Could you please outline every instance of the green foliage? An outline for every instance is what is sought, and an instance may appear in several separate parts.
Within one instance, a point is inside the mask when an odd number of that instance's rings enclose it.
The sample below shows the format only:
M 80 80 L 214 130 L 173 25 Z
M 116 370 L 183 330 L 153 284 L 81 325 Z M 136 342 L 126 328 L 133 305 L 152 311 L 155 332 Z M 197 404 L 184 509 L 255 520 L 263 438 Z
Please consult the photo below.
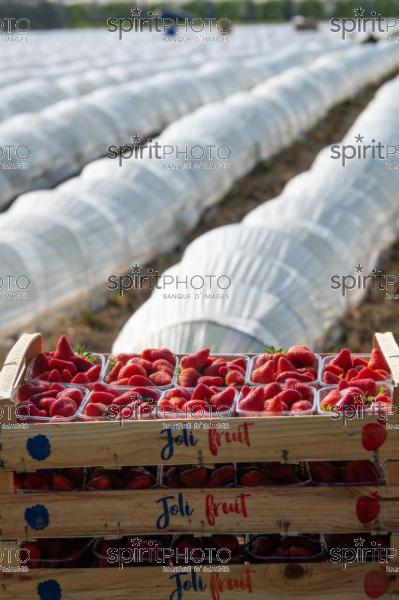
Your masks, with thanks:
M 272 0 L 269 2 L 264 3 L 259 6 L 259 13 L 260 19 L 268 21 L 283 21 L 287 18 L 284 9 L 284 3 L 280 0 Z
M 324 13 L 324 8 L 320 0 L 301 0 L 297 6 L 297 13 L 306 17 L 320 20 L 326 18 L 325 11 Z

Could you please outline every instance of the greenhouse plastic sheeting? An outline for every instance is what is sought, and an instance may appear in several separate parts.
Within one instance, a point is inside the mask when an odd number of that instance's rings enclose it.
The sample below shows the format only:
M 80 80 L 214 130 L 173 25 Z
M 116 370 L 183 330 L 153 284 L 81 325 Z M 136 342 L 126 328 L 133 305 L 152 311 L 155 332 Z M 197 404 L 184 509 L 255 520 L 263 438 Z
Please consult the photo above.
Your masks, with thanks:
M 160 130 L 204 104 L 221 100 L 238 91 L 249 89 L 265 79 L 259 58 L 256 66 L 251 67 L 245 60 L 236 61 L 234 65 L 228 62 L 207 65 L 190 73 L 185 70 L 162 73 L 146 79 L 104 88 L 82 96 L 62 100 L 36 113 L 26 113 L 12 117 L 0 125 L 0 138 L 8 144 L 17 146 L 15 138 L 19 131 L 23 132 L 24 143 L 30 150 L 29 169 L 20 168 L 8 171 L 9 184 L 0 198 L 0 208 L 17 195 L 41 187 L 50 187 L 75 174 L 86 164 L 107 154 L 107 146 L 129 144 L 131 138 L 137 135 L 143 138 Z M 278 73 L 287 66 L 278 54 L 272 73 Z M 296 58 L 291 56 L 292 64 L 304 62 L 304 56 L 298 54 Z M 307 52 L 307 60 L 314 56 L 314 52 Z M 267 62 L 273 66 L 273 57 Z M 0 165 L 5 163 L 1 157 Z
M 355 135 L 364 135 L 363 145 L 380 142 L 385 150 L 384 159 L 372 154 L 371 150 L 360 158 L 348 159 L 344 167 L 329 147 L 320 152 L 310 170 L 295 177 L 288 183 L 280 196 L 260 206 L 248 214 L 242 223 L 215 229 L 198 238 L 188 246 L 180 263 L 167 270 L 165 275 L 184 283 L 187 276 L 228 275 L 231 281 L 227 300 L 216 296 L 223 291 L 212 285 L 198 293 L 192 286 L 188 289 L 169 289 L 169 278 L 128 321 L 114 343 L 113 352 L 137 351 L 145 347 L 167 346 L 181 352 L 191 351 L 194 347 L 211 346 L 214 351 L 258 351 L 268 345 L 284 347 L 297 343 L 319 344 L 328 330 L 344 313 L 348 307 L 361 301 L 365 293 L 364 286 L 343 293 L 343 288 L 334 290 L 332 277 L 356 276 L 356 265 L 365 267 L 363 275 L 370 275 L 382 251 L 397 239 L 399 231 L 399 211 L 397 173 L 399 156 L 395 157 L 394 145 L 399 135 L 399 116 L 397 110 L 399 77 L 382 87 L 363 113 L 359 116 L 338 147 L 356 146 Z M 390 160 L 386 157 L 388 146 L 391 150 Z
M 6 304 L 0 316 L 2 330 L 14 329 L 36 315 L 52 310 L 72 298 L 81 298 L 100 285 L 104 290 L 108 276 L 126 271 L 135 263 L 144 264 L 158 254 L 175 247 L 200 218 L 206 207 L 217 203 L 236 180 L 250 170 L 260 157 L 268 157 L 294 140 L 302 131 L 288 119 L 286 111 L 280 109 L 279 88 L 285 102 L 288 94 L 293 94 L 287 72 L 270 80 L 271 98 L 269 103 L 266 86 L 232 96 L 223 101 L 206 106 L 171 124 L 157 140 L 161 149 L 175 145 L 180 151 L 178 156 L 169 154 L 160 160 L 150 154 L 151 146 L 147 146 L 141 159 L 125 160 L 120 168 L 115 160 L 103 159 L 90 164 L 81 175 L 62 184 L 53 190 L 22 195 L 0 219 L 1 246 L 0 263 L 11 269 L 8 247 L 14 230 L 19 241 L 22 233 L 30 239 L 35 251 L 35 273 L 32 277 L 32 305 L 29 301 L 13 303 L 11 317 Z M 173 302 L 145 325 L 149 336 L 164 326 L 159 321 L 161 313 L 167 328 L 179 322 L 178 311 L 189 322 L 193 315 L 188 310 L 192 305 L 196 320 L 218 322 L 219 326 L 237 328 L 246 335 L 248 341 L 277 338 L 280 324 L 285 322 L 297 338 L 307 339 L 317 320 L 312 316 L 302 316 L 298 290 L 308 291 L 312 307 L 320 303 L 320 310 L 335 310 L 335 304 L 324 301 L 320 292 L 310 290 L 305 277 L 298 281 L 295 275 L 297 247 L 287 242 L 277 225 L 270 225 L 263 235 L 259 234 L 260 251 L 276 258 L 264 273 L 265 282 L 275 285 L 278 276 L 288 280 L 272 292 L 267 286 L 260 288 L 244 277 L 241 288 L 230 298 L 231 316 L 224 312 L 223 303 L 210 304 L 208 299 L 173 308 Z M 335 55 L 337 60 L 327 64 L 328 72 L 335 68 L 348 93 L 356 93 L 360 88 L 399 65 L 399 48 L 391 46 L 349 49 Z M 322 104 L 314 114 L 314 123 L 323 113 L 322 107 L 334 104 L 334 99 L 325 100 L 324 85 L 341 100 L 342 89 L 331 89 L 323 76 L 326 66 L 323 58 L 309 66 L 292 69 L 293 79 L 303 86 L 309 70 L 312 89 L 308 96 L 315 107 L 317 97 Z M 297 243 L 309 269 L 322 277 L 323 267 L 320 257 L 314 255 L 311 240 L 317 238 L 317 229 L 310 232 L 305 228 L 296 232 Z M 186 146 L 231 145 L 231 156 L 226 160 L 219 158 L 185 159 L 180 150 Z M 225 233 L 226 239 L 220 247 L 235 253 L 233 263 L 238 266 L 247 250 L 232 234 Z M 29 274 L 32 259 L 29 246 L 19 245 L 18 252 L 25 273 Z M 312 120 L 307 106 L 299 102 L 293 106 L 301 123 L 311 125 Z M 371 203 L 373 187 L 358 168 L 357 181 L 365 183 L 365 194 Z M 330 225 L 328 211 L 319 210 L 324 236 Z M 296 297 L 299 306 L 294 309 L 278 294 L 289 293 Z M 41 275 L 56 252 L 55 265 L 49 264 L 53 286 L 48 285 L 48 274 Z M 241 310 L 244 298 L 251 299 L 250 310 Z M 59 262 L 70 260 L 70 269 L 59 269 Z M 210 247 L 206 242 L 201 252 L 206 257 Z M 252 227 L 246 225 L 241 229 L 250 230 L 248 245 L 252 237 Z M 273 314 L 274 322 L 264 321 L 268 313 Z M 206 263 L 201 259 L 197 266 L 206 270 Z M 256 308 L 256 296 L 262 296 L 262 303 Z M 230 263 L 221 261 L 220 268 L 227 269 Z M 273 136 L 267 144 L 262 138 Z M 389 194 L 381 192 L 387 203 Z M 155 294 L 149 305 L 157 303 Z M 313 93 L 317 81 L 319 93 Z M 39 288 L 41 301 L 37 300 Z

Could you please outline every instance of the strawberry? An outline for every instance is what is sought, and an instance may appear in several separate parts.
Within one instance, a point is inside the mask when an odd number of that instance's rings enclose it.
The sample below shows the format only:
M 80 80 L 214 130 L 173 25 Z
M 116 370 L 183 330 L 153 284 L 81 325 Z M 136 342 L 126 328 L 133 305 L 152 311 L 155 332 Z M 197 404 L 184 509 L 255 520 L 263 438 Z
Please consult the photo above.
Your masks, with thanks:
M 352 358 L 349 349 L 345 348 L 338 353 L 338 355 L 331 360 L 331 363 L 340 367 L 345 371 L 349 370 L 352 366 Z
M 103 404 L 90 402 L 86 407 L 85 410 L 85 414 L 90 417 L 97 417 L 105 415 L 107 410 L 107 406 Z
M 289 348 L 286 354 L 287 359 L 294 365 L 298 368 L 303 367 L 314 367 L 316 363 L 316 358 L 314 354 L 307 346 L 301 345 L 296 345 Z
M 241 386 L 245 383 L 245 378 L 243 374 L 236 370 L 232 370 L 227 373 L 225 379 L 225 384 L 228 386 Z
M 42 556 L 40 549 L 37 543 L 33 542 L 23 542 L 20 546 L 20 553 L 23 560 L 28 562 L 24 562 L 25 565 L 32 568 L 32 567 L 39 566 L 39 562 Z
M 264 409 L 264 395 L 262 387 L 257 387 L 251 389 L 251 390 L 244 399 L 240 400 L 239 405 L 239 409 L 246 411 L 255 411 L 262 412 Z
M 61 374 L 55 369 L 51 369 L 48 376 L 48 381 L 53 382 L 60 382 L 61 380 Z
M 340 410 L 346 407 L 353 407 L 357 409 L 364 407 L 365 401 L 365 397 L 364 393 L 361 389 L 353 387 L 349 387 L 341 393 L 341 397 L 339 401 L 335 406 Z
M 215 468 L 211 474 L 205 487 L 221 487 L 229 485 L 234 483 L 235 477 L 235 468 L 231 465 L 226 465 Z
M 67 369 L 63 369 L 61 373 L 62 379 L 62 381 L 66 383 L 70 383 L 72 380 L 73 376 L 71 372 Z
M 17 395 L 19 403 L 20 402 L 22 402 L 31 398 L 35 393 L 37 391 L 41 389 L 41 387 L 35 384 L 27 383 L 26 384 L 22 384 L 18 389 Z M 46 394 L 47 396 L 47 391 Z
M 280 484 L 284 484 L 297 483 L 299 480 L 296 474 L 294 466 L 290 464 L 286 464 L 275 462 L 270 463 L 265 463 L 262 467 L 262 471 L 270 478 L 276 483 Z
M 275 396 L 274 399 L 283 402 L 289 409 L 293 404 L 302 400 L 302 396 L 297 390 L 290 388 L 285 389 Z
M 115 364 L 107 376 L 106 380 L 110 382 L 117 380 L 120 372 L 125 364 L 120 360 L 115 363 Z M 147 371 L 144 369 L 146 375 L 147 375 Z
M 347 372 L 345 376 L 345 378 L 348 382 L 357 377 L 359 372 L 358 370 L 354 368 L 350 368 Z
M 132 377 L 134 375 L 140 375 L 144 377 L 147 377 L 147 372 L 142 366 L 135 363 L 133 363 L 122 367 L 119 372 L 118 375 L 118 379 L 127 377 L 128 378 Z M 110 381 L 114 380 L 110 376 Z
M 90 382 L 95 382 L 99 379 L 101 372 L 102 368 L 102 364 L 95 364 L 97 365 L 93 365 L 90 369 L 85 372 L 85 376 L 87 377 Z
M 251 377 L 251 381 L 257 383 L 261 383 L 265 384 L 273 382 L 275 377 L 275 370 L 273 361 L 268 361 L 265 365 L 255 369 L 252 373 Z
M 272 413 L 281 413 L 290 411 L 286 403 L 277 396 L 276 397 L 265 401 L 264 408 L 265 411 Z
M 88 489 L 93 490 L 105 490 L 112 489 L 112 483 L 111 479 L 107 476 L 105 475 L 101 475 L 103 476 L 91 477 L 87 485 Z
M 245 374 L 245 372 L 247 368 L 247 362 L 243 357 L 239 357 L 229 362 L 229 363 L 226 365 L 231 367 L 236 366 L 241 367 Z
M 65 397 L 72 398 L 76 403 L 79 406 L 83 400 L 84 396 L 84 392 L 80 389 L 79 388 L 75 388 L 69 387 L 71 388 L 66 388 L 61 391 L 60 392 L 57 397 L 58 398 L 63 398 Z
M 381 381 L 381 374 L 377 372 L 369 367 L 365 367 L 360 370 L 358 374 L 356 374 L 356 379 L 372 379 L 375 381 Z
M 190 368 L 199 371 L 205 367 L 210 354 L 210 348 L 205 348 L 195 353 L 186 355 L 181 358 L 180 363 L 180 368 L 185 369 Z
M 189 400 L 183 405 L 183 409 L 187 414 L 189 416 L 195 413 L 200 413 L 204 415 L 204 417 L 205 417 L 208 410 L 208 402 L 204 400 Z
M 364 496 L 360 497 L 357 501 L 356 507 L 356 511 L 358 519 L 362 524 L 366 524 L 370 523 L 374 521 L 378 518 L 381 508 L 378 496 L 374 495 L 370 496 Z
M 48 363 L 48 367 L 51 369 L 55 369 L 62 372 L 63 368 L 67 370 L 73 375 L 77 373 L 77 368 L 75 364 L 73 362 L 59 359 L 52 358 Z
M 239 484 L 242 486 L 254 487 L 268 485 L 272 485 L 273 483 L 263 472 L 255 468 L 249 470 L 242 475 L 239 480 Z
M 387 438 L 388 434 L 386 430 L 385 426 L 380 423 L 368 423 L 363 426 L 362 433 L 362 444 L 366 451 L 374 451 L 381 447 L 385 442 Z
M 187 400 L 191 399 L 191 394 L 189 390 L 179 387 L 177 388 L 173 388 L 167 391 L 166 392 L 164 398 L 168 399 L 176 397 L 181 397 Z
M 80 384 L 86 384 L 90 383 L 90 381 L 86 374 L 87 373 L 79 372 L 73 378 L 71 383 Z
M 339 382 L 338 386 L 338 390 L 341 391 L 346 388 L 349 387 L 349 383 L 343 379 L 342 378 Z
M 60 474 L 53 474 L 52 477 L 52 489 L 58 491 L 71 491 L 75 489 L 75 487 L 73 483 L 66 477 Z
M 364 460 L 360 460 L 358 461 L 352 461 L 347 463 L 344 468 L 343 476 L 346 483 L 379 484 L 380 476 L 379 471 L 374 463 Z
M 224 381 L 222 377 L 201 376 L 198 380 L 198 383 L 203 384 L 209 386 L 213 385 L 218 386 L 222 386 L 224 385 Z
M 106 392 L 92 392 L 90 396 L 90 402 L 99 403 L 106 405 L 112 404 L 115 398 L 113 394 Z
M 148 473 L 149 474 L 144 474 L 131 478 L 126 484 L 126 489 L 147 489 L 151 488 L 153 484 L 153 480 L 152 476 Z
M 183 470 L 180 474 L 180 481 L 184 487 L 197 488 L 203 487 L 206 485 L 208 478 L 208 473 L 206 468 L 202 467 L 195 467 Z
M 280 382 L 278 383 L 283 383 L 292 378 L 295 379 L 300 382 L 309 382 L 309 383 L 315 380 L 315 376 L 312 374 L 305 373 L 301 373 L 297 371 L 288 371 L 281 373 L 277 376 L 276 381 Z
M 176 364 L 176 359 L 174 355 L 170 350 L 166 348 L 160 349 L 146 349 L 141 353 L 141 357 L 146 360 L 152 363 L 158 360 L 162 359 L 168 361 L 174 368 Z
M 295 366 L 285 357 L 281 357 L 278 359 L 277 368 L 277 375 L 290 371 L 295 372 L 296 370 Z
M 330 463 L 326 462 L 310 462 L 309 465 L 312 478 L 314 482 L 319 483 L 332 484 L 337 482 L 337 478 L 336 471 L 335 467 Z
M 195 387 L 197 383 L 200 376 L 201 376 L 199 372 L 195 369 L 191 368 L 186 369 L 182 370 L 179 376 L 179 385 L 183 387 Z
M 344 369 L 337 365 L 330 363 L 325 366 L 324 372 L 330 372 L 334 374 L 339 378 L 341 378 L 345 373 Z
M 389 367 L 381 350 L 377 347 L 372 349 L 369 361 L 367 366 L 373 370 L 382 370 L 388 372 L 390 371 Z
M 260 557 L 270 556 L 272 554 L 275 547 L 275 543 L 271 537 L 261 536 L 257 536 L 251 543 L 251 552 L 255 557 L 259 556 Z
M 84 373 L 89 370 L 92 366 L 92 364 L 89 360 L 82 356 L 78 355 L 77 355 L 70 359 L 76 366 L 80 372 Z
M 354 357 L 352 363 L 353 361 L 353 367 L 357 368 L 359 367 L 363 368 L 362 367 L 370 366 L 368 364 L 368 361 L 361 357 Z
M 339 377 L 335 374 L 331 372 L 327 371 L 325 371 L 323 375 L 323 382 L 330 385 L 334 385 L 339 383 Z
M 75 354 L 71 345 L 68 339 L 65 335 L 61 335 L 57 343 L 56 349 L 53 355 L 55 359 L 67 360 L 75 356 Z
M 328 411 L 339 402 L 341 397 L 340 393 L 338 389 L 334 389 L 329 392 L 320 402 L 320 407 L 322 410 L 326 410 Z
M 152 370 L 157 371 L 165 371 L 170 372 L 172 375 L 174 371 L 174 368 L 169 361 L 168 361 L 164 359 L 158 359 L 152 363 Z
M 148 378 L 141 375 L 132 375 L 128 380 L 128 385 L 131 386 L 148 386 L 146 385 L 152 386 L 155 382 L 151 379 Z M 119 382 L 121 381 L 120 379 Z
M 215 410 L 222 411 L 230 410 L 233 406 L 235 398 L 235 392 L 233 388 L 223 389 L 220 393 L 213 394 L 209 401 L 210 404 Z
M 291 412 L 296 413 L 296 412 L 311 411 L 313 407 L 312 403 L 306 400 L 300 400 L 302 401 L 295 402 L 291 407 Z
M 277 395 L 282 391 L 282 387 L 279 383 L 275 382 L 274 383 L 270 383 L 265 385 L 263 388 L 263 396 L 265 400 L 269 399 Z M 295 384 L 297 383 L 295 379 Z
M 308 385 L 304 383 L 298 383 L 294 386 L 294 390 L 298 391 L 300 394 L 303 400 L 306 400 L 310 402 L 313 402 L 313 389 Z
M 170 373 L 166 371 L 157 371 L 149 376 L 149 378 L 154 385 L 159 386 L 165 386 L 171 384 L 173 375 Z M 130 382 L 132 380 L 129 380 L 129 384 L 132 385 Z M 137 383 L 132 384 L 137 386 Z M 134 376 L 137 377 L 139 376 Z
M 51 404 L 50 411 L 50 417 L 57 416 L 55 415 L 66 417 L 71 417 L 75 415 L 78 408 L 76 402 L 71 398 L 62 398 L 57 400 Z
M 212 390 L 205 384 L 201 382 L 201 378 L 200 378 L 196 387 L 193 391 L 191 395 L 191 399 L 204 399 L 209 401 L 213 394 Z
M 372 379 L 359 379 L 356 377 L 353 381 L 354 385 L 358 388 L 362 390 L 369 396 L 374 396 L 378 394 L 377 388 L 376 381 Z
M 50 410 L 53 403 L 56 402 L 56 398 L 50 397 L 47 397 L 40 399 L 38 405 L 39 408 L 46 411 L 46 415 L 50 414 Z

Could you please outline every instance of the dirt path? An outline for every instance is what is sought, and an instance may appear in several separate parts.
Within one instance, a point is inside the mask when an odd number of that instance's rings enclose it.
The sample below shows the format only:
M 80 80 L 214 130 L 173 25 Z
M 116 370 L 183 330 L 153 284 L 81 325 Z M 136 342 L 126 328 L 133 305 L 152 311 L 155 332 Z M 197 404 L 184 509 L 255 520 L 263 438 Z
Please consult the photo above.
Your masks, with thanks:
M 278 195 L 292 177 L 309 168 L 317 153 L 325 146 L 340 140 L 372 98 L 379 85 L 366 88 L 359 96 L 336 107 L 312 130 L 300 140 L 268 162 L 259 165 L 247 176 L 240 181 L 222 202 L 205 213 L 198 225 L 187 237 L 185 245 L 203 233 L 219 226 L 240 221 L 249 212 L 261 203 Z M 109 351 L 114 340 L 123 325 L 131 315 L 150 295 L 150 289 L 133 290 L 123 297 L 109 296 L 104 307 L 94 313 L 79 305 L 73 306 L 73 311 L 76 316 L 68 317 L 56 313 L 50 326 L 39 325 L 31 330 L 42 330 L 45 347 L 51 350 L 60 334 L 67 333 L 75 344 L 80 343 L 91 349 L 99 351 Z M 384 293 L 372 292 L 361 306 L 350 313 L 334 331 L 335 343 L 347 342 L 353 350 L 367 350 L 370 343 L 370 331 L 391 329 L 399 333 L 399 326 L 396 322 L 398 306 L 394 301 L 384 302 Z M 150 266 L 160 273 L 177 262 L 182 255 L 184 247 L 182 246 L 153 261 Z M 399 242 L 393 250 L 391 256 L 384 261 L 382 267 L 388 273 L 399 273 Z M 7 339 L 0 344 L 0 359 L 17 337 Z M 326 349 L 333 349 L 334 343 L 326 344 Z

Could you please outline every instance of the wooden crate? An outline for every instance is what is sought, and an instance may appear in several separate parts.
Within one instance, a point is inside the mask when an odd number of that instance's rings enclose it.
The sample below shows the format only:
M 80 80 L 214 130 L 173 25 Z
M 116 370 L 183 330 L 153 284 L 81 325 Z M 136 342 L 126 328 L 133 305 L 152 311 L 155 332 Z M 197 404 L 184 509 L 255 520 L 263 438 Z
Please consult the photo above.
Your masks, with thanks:
M 225 419 L 229 429 L 214 429 L 215 420 L 183 421 L 192 429 L 178 430 L 181 421 L 137 421 L 120 424 L 109 422 L 45 424 L 30 424 L 27 429 L 13 427 L 13 407 L 10 401 L 10 390 L 22 380 L 27 364 L 41 349 L 41 336 L 24 334 L 13 348 L 0 374 L 0 399 L 5 427 L 0 430 L 0 548 L 16 547 L 19 540 L 47 537 L 73 537 L 180 532 L 205 533 L 245 533 L 390 532 L 399 547 L 399 414 L 391 416 L 389 430 L 372 417 L 350 421 L 345 425 L 321 415 L 290 417 Z M 13 484 L 13 472 L 48 468 L 104 466 L 110 468 L 140 464 L 202 464 L 206 463 L 323 460 L 354 460 L 359 459 L 384 460 L 387 475 L 386 486 L 288 487 L 197 489 L 15 494 Z M 184 598 L 195 598 L 200 591 L 204 598 L 222 599 L 307 597 L 315 598 L 365 598 L 371 585 L 381 586 L 385 599 L 399 595 L 398 574 L 382 572 L 382 566 L 373 564 L 356 565 L 345 571 L 342 567 L 324 563 L 305 564 L 233 565 L 228 573 L 201 573 L 201 586 L 197 574 L 186 574 Z M 178 600 L 177 575 L 164 572 L 161 567 L 136 567 L 129 569 L 92 569 L 32 570 L 27 573 L 0 574 L 0 588 L 7 598 L 47 600 L 45 584 L 53 581 L 53 599 L 125 599 L 129 595 L 145 598 Z M 394 404 L 399 407 L 399 349 L 391 334 L 376 334 L 376 341 L 384 352 L 394 377 Z M 376 507 L 376 518 L 365 524 L 359 520 L 359 504 L 370 497 Z M 369 433 L 375 431 L 383 437 L 369 450 Z M 176 513 L 166 524 L 165 507 L 176 506 Z

